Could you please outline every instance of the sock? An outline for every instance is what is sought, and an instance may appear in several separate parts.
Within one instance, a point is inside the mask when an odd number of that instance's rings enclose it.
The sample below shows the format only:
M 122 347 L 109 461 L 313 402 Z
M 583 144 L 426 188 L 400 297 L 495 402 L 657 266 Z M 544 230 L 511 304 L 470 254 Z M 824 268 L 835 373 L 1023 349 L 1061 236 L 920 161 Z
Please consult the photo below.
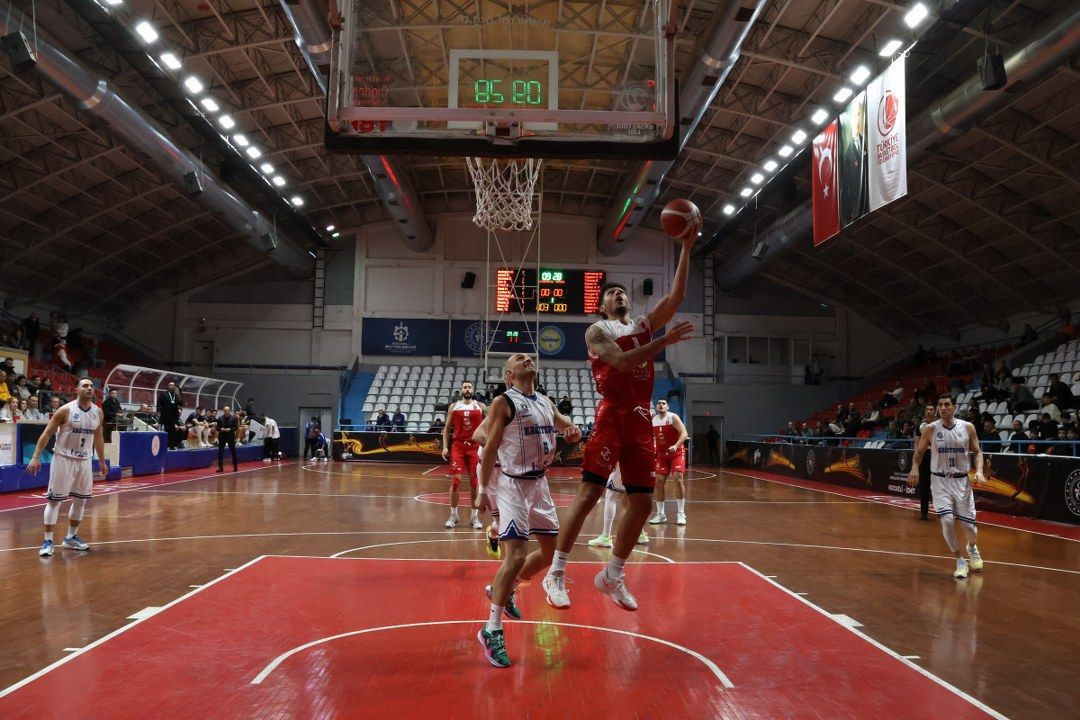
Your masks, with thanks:
M 660 515 L 664 514 L 664 501 L 656 501 L 656 514 Z
M 610 560 L 605 571 L 608 578 L 615 579 L 622 576 L 624 572 L 624 568 L 626 561 L 624 558 L 619 558 L 613 555 Z
M 450 512 L 451 516 L 455 517 L 456 519 L 458 516 L 458 509 L 455 505 L 455 507 L 451 507 L 451 511 Z
M 686 502 L 685 498 L 678 498 L 677 501 L 677 508 L 679 513 L 685 513 L 685 502 Z
M 605 498 L 603 524 L 603 535 L 610 537 L 618 507 L 617 506 L 618 500 L 615 492 L 608 490 Z
M 77 528 L 73 528 L 69 526 L 67 534 L 65 535 L 65 539 L 69 539 L 77 534 Z
M 567 553 L 556 550 L 554 553 L 553 560 L 548 574 L 565 573 L 565 569 L 569 554 Z
M 470 514 L 471 520 L 475 520 L 478 519 L 478 512 L 480 512 L 476 509 L 472 509 Z
M 48 531 L 44 533 L 44 540 L 53 541 L 54 541 L 54 532 L 50 531 Z
M 485 629 L 489 632 L 502 629 L 503 607 L 492 603 L 490 606 L 490 614 Z

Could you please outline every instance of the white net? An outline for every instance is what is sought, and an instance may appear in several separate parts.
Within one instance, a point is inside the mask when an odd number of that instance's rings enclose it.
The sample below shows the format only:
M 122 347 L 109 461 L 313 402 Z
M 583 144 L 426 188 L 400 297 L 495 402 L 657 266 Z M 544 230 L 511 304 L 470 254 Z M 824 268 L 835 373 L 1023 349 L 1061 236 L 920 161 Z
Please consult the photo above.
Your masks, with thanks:
M 537 158 L 509 159 L 466 157 L 467 165 L 475 188 L 476 210 L 473 220 L 478 226 L 488 230 L 517 231 L 531 230 L 533 223 L 533 201 L 536 183 L 539 177 L 542 161 Z

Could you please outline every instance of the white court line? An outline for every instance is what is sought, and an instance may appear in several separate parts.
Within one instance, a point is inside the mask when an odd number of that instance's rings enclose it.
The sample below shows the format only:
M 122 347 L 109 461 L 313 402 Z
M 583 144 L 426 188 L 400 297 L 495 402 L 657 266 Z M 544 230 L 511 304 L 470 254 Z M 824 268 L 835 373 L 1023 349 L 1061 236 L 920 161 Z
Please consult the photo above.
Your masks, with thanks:
M 774 479 L 757 476 L 726 469 L 722 472 L 746 478 L 764 481 L 810 492 L 816 492 L 848 498 L 853 496 L 838 492 L 816 488 L 808 488 Z M 980 519 L 977 524 L 991 526 L 1063 540 L 1070 542 L 1080 542 L 1079 540 L 1060 535 L 1041 532 L 1034 530 L 996 523 Z M 859 499 L 859 501 L 879 505 L 913 511 L 917 509 L 893 503 L 873 499 L 868 497 Z M 1035 520 L 1039 522 L 1052 522 L 1041 520 Z
M 127 617 L 130 620 L 142 620 L 153 616 L 160 612 L 163 608 L 161 607 L 146 607 Z
M 908 659 L 875 640 L 856 628 L 838 622 L 839 625 L 901 662 L 908 667 L 990 715 L 997 720 L 1008 720 L 1008 718 L 971 696 L 921 667 L 915 664 Z M 814 610 L 835 621 L 835 617 L 820 607 L 765 576 L 749 565 L 740 562 L 739 564 L 768 583 L 790 595 Z
M 907 660 L 917 660 L 921 659 L 921 657 L 917 655 L 904 655 L 903 658 Z
M 6 688 L 0 692 L 0 699 L 49 672 L 143 622 L 150 616 L 146 616 L 136 620 L 113 631 L 93 642 L 72 652 L 68 655 Z M 165 610 L 173 606 L 232 575 L 234 573 L 226 573 L 212 580 L 205 585 L 181 596 L 161 607 L 160 610 Z M 261 555 L 240 566 L 237 570 L 241 570 L 250 566 L 268 556 Z
M 295 654 L 319 645 L 348 637 L 383 631 L 422 627 L 461 624 L 484 624 L 486 620 L 463 620 L 429 621 L 385 626 L 358 630 L 321 638 L 294 648 L 278 656 L 251 680 L 250 684 L 259 685 L 283 662 Z M 734 688 L 733 684 L 714 662 L 700 653 L 670 641 L 640 633 L 606 627 L 562 622 L 549 621 L 515 620 L 507 624 L 550 625 L 612 633 L 650 641 L 681 651 L 702 662 L 717 678 L 723 687 L 730 689 Z
M 437 465 L 430 468 L 422 473 L 422 475 L 427 475 L 440 467 L 442 467 L 441 465 Z
M 400 541 L 368 545 L 349 549 L 327 556 L 330 558 L 339 558 L 343 555 L 364 550 L 387 547 L 415 544 L 423 544 L 453 542 L 469 541 L 470 538 L 455 539 L 421 540 Z M 676 561 L 666 556 L 656 553 L 640 549 L 635 547 L 631 552 L 638 552 L 647 555 L 657 557 L 671 564 L 676 564 Z M 481 537 L 474 540 L 484 544 L 487 542 Z M 588 547 L 587 543 L 577 542 L 575 545 Z M 498 562 L 493 559 L 492 562 Z
M 847 627 L 852 628 L 862 627 L 862 624 L 849 616 L 841 613 L 831 615 L 832 618 L 839 623 Z

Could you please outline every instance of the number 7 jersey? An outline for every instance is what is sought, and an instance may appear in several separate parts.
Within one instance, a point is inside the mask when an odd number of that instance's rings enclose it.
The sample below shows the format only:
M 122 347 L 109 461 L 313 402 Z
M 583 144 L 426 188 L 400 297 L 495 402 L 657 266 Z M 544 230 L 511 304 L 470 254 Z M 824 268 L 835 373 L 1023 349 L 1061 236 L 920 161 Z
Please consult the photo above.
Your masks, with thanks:
M 83 410 L 80 406 L 77 399 L 62 406 L 68 410 L 68 420 L 58 427 L 53 454 L 74 459 L 90 459 L 93 451 L 94 436 L 102 420 L 102 412 L 98 406 L 91 404 L 89 410 Z

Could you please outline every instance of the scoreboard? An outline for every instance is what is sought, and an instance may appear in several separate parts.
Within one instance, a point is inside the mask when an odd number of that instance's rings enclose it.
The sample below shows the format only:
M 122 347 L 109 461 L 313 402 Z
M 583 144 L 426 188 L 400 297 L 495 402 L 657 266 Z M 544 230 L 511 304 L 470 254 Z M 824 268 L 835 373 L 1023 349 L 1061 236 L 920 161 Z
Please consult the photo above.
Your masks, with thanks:
M 600 292 L 606 280 L 606 272 L 593 270 L 540 268 L 538 278 L 536 268 L 501 268 L 496 271 L 495 312 L 500 314 L 538 311 L 542 314 L 565 315 L 589 315 L 595 313 L 600 299 Z

